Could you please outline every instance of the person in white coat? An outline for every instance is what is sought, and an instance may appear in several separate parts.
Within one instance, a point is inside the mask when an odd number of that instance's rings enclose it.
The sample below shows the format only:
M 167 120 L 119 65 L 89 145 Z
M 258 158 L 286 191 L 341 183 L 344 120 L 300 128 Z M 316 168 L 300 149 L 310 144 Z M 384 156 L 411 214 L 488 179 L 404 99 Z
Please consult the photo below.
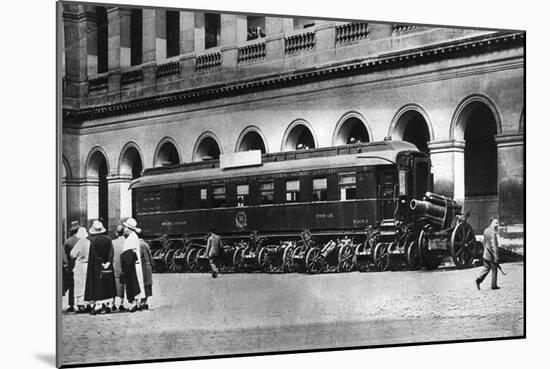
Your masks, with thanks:
M 136 253 L 137 259 L 135 263 L 137 277 L 140 291 L 139 295 L 136 295 L 131 308 L 131 312 L 140 309 L 140 303 L 145 297 L 145 290 L 142 266 L 141 261 L 140 243 L 138 235 L 141 231 L 137 226 L 137 221 L 133 218 L 129 218 L 122 224 L 125 228 L 125 233 L 126 239 L 124 243 L 124 250 L 132 249 Z
M 85 227 L 79 227 L 75 237 L 79 238 L 77 242 L 70 252 L 70 257 L 75 260 L 73 269 L 74 277 L 74 296 L 76 300 L 77 312 L 81 313 L 85 312 L 90 308 L 84 299 L 88 261 L 90 243 L 87 231 Z

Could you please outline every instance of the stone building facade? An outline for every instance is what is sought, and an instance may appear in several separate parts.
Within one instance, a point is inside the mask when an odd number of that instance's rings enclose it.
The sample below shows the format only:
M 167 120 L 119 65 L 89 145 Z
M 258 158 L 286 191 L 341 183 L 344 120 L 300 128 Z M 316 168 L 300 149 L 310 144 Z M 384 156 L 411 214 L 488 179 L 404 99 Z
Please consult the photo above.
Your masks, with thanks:
M 395 24 L 369 23 L 156 9 L 89 6 L 71 3 L 60 6 L 62 48 L 62 224 L 79 219 L 83 224 L 101 216 L 111 229 L 124 218 L 132 215 L 132 198 L 128 185 L 144 168 L 216 158 L 222 153 L 259 149 L 267 153 L 397 138 L 415 143 L 419 149 L 431 152 L 435 191 L 455 198 L 471 211 L 470 222 L 479 233 L 492 215 L 500 216 L 502 243 L 522 249 L 524 214 L 524 32 L 442 28 Z

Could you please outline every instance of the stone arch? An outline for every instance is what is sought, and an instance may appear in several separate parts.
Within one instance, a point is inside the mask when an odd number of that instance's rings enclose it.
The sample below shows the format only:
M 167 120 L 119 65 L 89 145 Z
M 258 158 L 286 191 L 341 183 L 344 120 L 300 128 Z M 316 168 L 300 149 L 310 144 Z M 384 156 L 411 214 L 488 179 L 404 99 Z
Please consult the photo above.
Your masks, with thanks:
M 175 140 L 170 137 L 165 137 L 161 139 L 155 151 L 153 162 L 153 167 L 155 167 L 180 164 L 182 162 L 179 148 Z
M 502 126 L 499 112 L 494 103 L 487 96 L 480 94 L 475 94 L 469 96 L 462 100 L 452 116 L 450 131 L 449 137 L 452 139 L 464 141 L 464 133 L 466 126 L 468 117 L 470 117 L 473 110 L 477 107 L 484 105 L 491 111 L 496 123 L 496 130 L 497 134 L 501 134 L 502 130 Z
M 202 133 L 197 140 L 194 146 L 192 160 L 193 162 L 211 159 L 219 159 L 219 155 L 223 153 L 221 144 L 218 138 L 214 133 L 208 131 Z
M 87 216 L 89 221 L 96 219 L 101 220 L 106 228 L 108 228 L 109 215 L 108 176 L 110 172 L 108 156 L 102 147 L 96 146 L 89 153 L 86 164 L 87 188 Z
M 490 217 L 498 214 L 498 155 L 495 137 L 501 130 L 500 120 L 497 110 L 492 102 L 482 95 L 475 95 L 464 99 L 457 109 L 452 121 L 451 134 L 455 141 L 462 142 L 464 146 L 463 157 L 463 171 L 461 175 L 463 179 L 463 186 L 464 210 L 472 212 L 469 220 L 476 231 L 481 231 Z M 454 170 L 461 170 L 460 166 Z
M 110 173 L 109 162 L 108 156 L 106 152 L 103 148 L 99 146 L 94 146 L 90 151 L 87 158 L 86 163 L 86 177 L 98 177 L 99 167 L 101 163 L 102 158 L 104 159 L 107 167 L 107 173 Z
M 62 155 L 62 178 L 72 178 L 73 176 L 71 167 L 69 162 L 65 155 Z
M 267 148 L 267 141 L 261 130 L 256 126 L 251 125 L 245 128 L 240 134 L 235 147 L 235 152 L 253 150 L 261 150 L 262 153 L 266 153 L 269 152 Z
M 281 151 L 293 151 L 301 149 L 301 147 L 312 149 L 318 147 L 318 142 L 314 130 L 310 123 L 305 120 L 301 119 L 297 119 L 291 122 L 285 131 L 282 142 L 281 147 Z
M 134 142 L 130 140 L 122 149 L 119 157 L 118 164 L 118 173 L 121 175 L 129 175 L 134 179 L 140 176 L 143 169 L 143 156 L 141 151 L 138 145 Z
M 392 120 L 388 134 L 393 139 L 406 141 L 415 144 L 420 151 L 428 152 L 428 142 L 432 140 L 434 136 L 431 122 L 425 110 L 419 104 L 407 104 L 399 109 Z
M 334 146 L 354 143 L 358 141 L 363 142 L 370 142 L 372 139 L 372 132 L 368 123 L 364 116 L 355 111 L 350 111 L 343 115 L 339 120 L 333 133 L 332 144 Z

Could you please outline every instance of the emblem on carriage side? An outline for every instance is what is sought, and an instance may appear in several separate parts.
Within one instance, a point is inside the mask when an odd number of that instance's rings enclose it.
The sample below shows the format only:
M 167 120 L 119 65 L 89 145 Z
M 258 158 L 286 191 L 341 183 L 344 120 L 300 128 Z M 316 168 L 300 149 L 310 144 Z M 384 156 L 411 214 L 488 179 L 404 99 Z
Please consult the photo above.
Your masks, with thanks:
M 247 225 L 247 217 L 245 212 L 241 211 L 237 213 L 235 219 L 235 225 L 239 228 L 245 228 Z

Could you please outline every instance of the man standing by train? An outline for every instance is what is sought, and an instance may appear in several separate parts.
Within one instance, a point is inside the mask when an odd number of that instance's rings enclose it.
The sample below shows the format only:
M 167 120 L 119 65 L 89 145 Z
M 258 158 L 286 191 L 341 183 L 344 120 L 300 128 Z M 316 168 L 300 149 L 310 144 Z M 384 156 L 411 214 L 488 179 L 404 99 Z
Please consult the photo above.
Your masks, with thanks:
M 498 241 L 497 237 L 498 219 L 494 217 L 490 219 L 489 226 L 484 231 L 484 237 L 483 268 L 480 274 L 476 280 L 476 285 L 478 289 L 480 289 L 480 285 L 491 270 L 492 276 L 491 289 L 500 289 L 497 285 L 497 276 L 499 260 L 498 253 Z
M 221 253 L 221 237 L 216 234 L 215 226 L 211 226 L 211 234 L 208 238 L 207 243 L 206 253 L 209 259 L 209 261 L 212 271 L 212 278 L 216 278 L 219 272 L 218 269 L 217 264 L 219 260 Z

